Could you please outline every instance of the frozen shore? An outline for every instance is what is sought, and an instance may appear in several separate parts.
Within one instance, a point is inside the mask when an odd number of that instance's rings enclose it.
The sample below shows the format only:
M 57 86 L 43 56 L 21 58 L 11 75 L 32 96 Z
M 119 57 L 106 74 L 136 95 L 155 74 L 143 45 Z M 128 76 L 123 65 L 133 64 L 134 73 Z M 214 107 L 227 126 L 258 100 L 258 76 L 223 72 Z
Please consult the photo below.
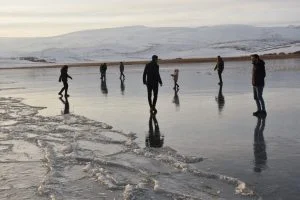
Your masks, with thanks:
M 43 108 L 29 106 L 23 103 L 21 99 L 11 98 L 0 98 L 0 121 L 1 125 L 0 132 L 0 164 L 1 168 L 0 181 L 0 198 L 21 199 L 140 199 L 252 199 L 258 199 L 257 195 L 243 182 L 238 179 L 215 173 L 202 171 L 193 167 L 193 164 L 203 161 L 202 157 L 183 156 L 168 146 L 158 149 L 138 146 L 134 141 L 136 136 L 132 133 L 125 133 L 115 130 L 107 124 L 88 119 L 82 116 L 70 114 L 50 117 L 45 117 L 38 115 L 38 111 Z

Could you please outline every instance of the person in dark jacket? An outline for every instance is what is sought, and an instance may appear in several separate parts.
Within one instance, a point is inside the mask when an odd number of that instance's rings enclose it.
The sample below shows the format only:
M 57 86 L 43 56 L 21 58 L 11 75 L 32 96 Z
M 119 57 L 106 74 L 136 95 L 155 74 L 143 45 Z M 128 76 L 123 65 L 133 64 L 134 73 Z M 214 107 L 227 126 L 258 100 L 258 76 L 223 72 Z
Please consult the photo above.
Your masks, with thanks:
M 262 98 L 265 82 L 264 80 L 266 75 L 265 68 L 265 63 L 262 59 L 261 60 L 257 54 L 253 54 L 252 56 L 251 54 L 252 65 L 253 63 L 252 76 L 252 81 L 254 98 L 256 102 L 257 107 L 257 111 L 253 113 L 254 116 L 261 115 L 266 115 L 265 103 L 263 97 Z
M 124 66 L 123 62 L 120 62 L 120 80 L 123 80 L 121 79 L 125 80 L 124 70 Z
M 66 97 L 70 96 L 68 94 L 68 78 L 72 79 L 72 77 L 68 75 L 68 67 L 69 66 L 65 65 L 61 68 L 61 74 L 59 78 L 59 82 L 63 81 L 61 82 L 63 82 L 63 87 L 58 94 L 61 95 L 62 95 L 62 92 L 65 91 L 65 97 Z
M 106 81 L 106 77 L 107 65 L 108 64 L 104 63 L 100 65 L 100 68 L 101 80 Z
M 158 91 L 158 85 L 159 83 L 162 87 L 162 82 L 159 71 L 159 65 L 157 64 L 158 58 L 157 54 L 152 56 L 152 60 L 150 63 L 146 64 L 143 75 L 143 83 L 147 86 L 148 96 L 148 101 L 150 108 L 150 112 L 152 112 L 157 113 L 156 106 Z M 152 100 L 152 90 L 153 92 L 153 102 Z
M 217 59 L 217 63 L 214 69 L 215 70 L 219 71 L 218 72 L 219 79 L 219 83 L 218 83 L 219 85 L 223 84 L 222 77 L 222 73 L 224 69 L 224 62 L 222 58 L 220 57 L 222 56 L 218 56 Z

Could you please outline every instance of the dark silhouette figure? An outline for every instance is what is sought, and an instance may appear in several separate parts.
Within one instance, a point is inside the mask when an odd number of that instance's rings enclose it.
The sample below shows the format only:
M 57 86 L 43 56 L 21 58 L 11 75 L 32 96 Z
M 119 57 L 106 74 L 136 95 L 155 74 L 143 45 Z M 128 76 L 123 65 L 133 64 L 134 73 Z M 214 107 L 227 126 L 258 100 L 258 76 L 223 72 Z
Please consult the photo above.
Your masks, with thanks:
M 223 84 L 222 75 L 222 73 L 224 69 L 224 62 L 222 58 L 220 57 L 222 56 L 218 56 L 217 59 L 217 63 L 214 69 L 215 70 L 219 71 L 218 72 L 219 79 L 219 83 L 218 83 L 219 85 Z
M 69 103 L 68 98 L 69 97 L 65 96 L 65 100 L 64 101 L 62 96 L 59 98 L 64 105 L 64 112 L 62 113 L 67 114 L 71 113 L 69 111 Z
M 106 97 L 108 93 L 107 83 L 106 85 L 106 81 L 107 80 L 103 79 L 101 81 L 101 91 Z
M 174 90 L 174 94 L 173 101 L 171 101 L 175 104 L 176 108 L 179 108 L 180 107 L 180 103 L 178 94 L 178 90 Z
M 148 97 L 148 101 L 150 108 L 150 112 L 157 113 L 156 106 L 158 91 L 158 85 L 159 83 L 162 87 L 162 83 L 159 71 L 159 65 L 157 64 L 158 60 L 158 56 L 154 55 L 152 56 L 152 60 L 150 63 L 146 64 L 143 75 L 143 82 L 147 87 Z M 152 91 L 154 96 L 152 101 Z
M 266 74 L 265 67 L 265 63 L 262 59 L 261 60 L 257 54 L 253 54 L 252 56 L 251 54 L 252 65 L 253 63 L 252 76 L 252 81 L 254 98 L 257 106 L 257 111 L 253 113 L 254 116 L 263 115 L 261 116 L 266 116 L 267 114 L 265 107 L 265 103 L 263 97 L 262 98 L 265 81 L 264 81 Z
M 102 80 L 106 81 L 106 77 L 107 65 L 108 64 L 104 63 L 100 65 L 100 69 L 101 79 Z
M 121 79 L 125 80 L 124 70 L 124 66 L 123 62 L 120 62 L 120 80 L 123 80 Z
M 61 82 L 63 82 L 63 87 L 58 94 L 61 95 L 62 95 L 62 92 L 65 91 L 65 95 L 66 97 L 70 96 L 68 94 L 68 78 L 72 79 L 72 77 L 68 75 L 68 67 L 69 66 L 65 65 L 61 68 L 61 74 L 59 78 L 59 82 L 63 81 Z
M 163 146 L 164 141 L 164 137 L 160 132 L 158 122 L 156 118 L 155 114 L 150 114 L 149 123 L 149 132 L 147 136 L 145 141 L 146 147 L 150 147 L 159 148 Z M 153 127 L 153 122 L 154 124 L 154 130 Z
M 124 95 L 125 89 L 125 84 L 124 79 L 121 79 L 120 90 L 121 88 L 121 94 Z
M 178 82 L 179 70 L 177 69 L 175 69 L 174 72 L 175 73 L 170 75 L 172 76 L 174 81 L 174 85 L 173 89 L 178 92 L 179 88 L 179 86 L 177 82 Z
M 267 161 L 266 145 L 265 142 L 263 133 L 265 126 L 265 117 L 257 117 L 257 122 L 256 126 L 254 130 L 254 142 L 253 146 L 254 154 L 254 171 L 259 173 L 260 172 L 265 169 Z
M 222 90 L 223 85 L 221 84 L 220 83 L 219 89 L 218 96 L 215 97 L 215 99 L 218 105 L 219 114 L 221 114 L 224 108 L 225 103 L 225 99 L 223 95 Z

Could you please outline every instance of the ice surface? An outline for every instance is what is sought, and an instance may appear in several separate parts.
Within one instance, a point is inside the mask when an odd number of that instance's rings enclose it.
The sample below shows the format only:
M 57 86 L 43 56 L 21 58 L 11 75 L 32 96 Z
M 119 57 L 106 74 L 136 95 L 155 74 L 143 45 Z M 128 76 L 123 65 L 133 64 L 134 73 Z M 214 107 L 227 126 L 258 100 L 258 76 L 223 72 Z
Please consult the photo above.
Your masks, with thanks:
M 57 97 L 57 91 L 62 85 L 56 81 L 60 69 L 36 69 L 2 70 L 0 87 L 11 88 L 23 86 L 23 90 L 0 90 L 1 96 L 25 97 L 26 104 L 47 107 L 37 112 L 47 117 L 42 117 L 36 114 L 38 108 L 23 105 L 19 99 L 2 98 L 0 102 L 1 122 L 19 122 L 11 126 L 1 127 L 1 155 L 7 158 L 6 154 L 21 158 L 30 166 L 34 164 L 25 160 L 31 157 L 19 152 L 15 156 L 12 150 L 16 140 L 26 139 L 25 143 L 30 151 L 33 143 L 42 150 L 42 165 L 36 164 L 34 170 L 41 171 L 42 176 L 35 176 L 29 180 L 38 181 L 39 190 L 35 187 L 28 191 L 17 193 L 13 190 L 2 194 L 35 195 L 34 191 L 40 191 L 45 197 L 54 196 L 58 199 L 61 195 L 67 199 L 122 199 L 126 184 L 132 185 L 132 189 L 129 193 L 137 199 L 190 199 L 198 195 L 199 189 L 204 188 L 203 196 L 208 193 L 227 199 L 242 198 L 237 192 L 242 192 L 246 199 L 257 198 L 246 196 L 253 191 L 265 199 L 299 199 L 299 138 L 298 122 L 300 110 L 299 82 L 299 59 L 267 60 L 266 64 L 267 74 L 264 95 L 268 111 L 264 134 L 267 159 L 258 165 L 253 133 L 258 119 L 252 116 L 255 106 L 252 95 L 251 80 L 251 61 L 235 62 L 226 62 L 223 92 L 226 104 L 220 113 L 218 101 L 214 98 L 218 96 L 217 74 L 211 70 L 214 63 L 188 64 L 160 64 L 161 74 L 164 84 L 159 91 L 157 119 L 159 123 L 161 132 L 164 136 L 164 147 L 159 149 L 144 149 L 149 129 L 149 116 L 146 95 L 146 89 L 140 82 L 144 65 L 126 66 L 126 90 L 123 96 L 120 91 L 119 71 L 118 67 L 111 66 L 107 74 L 109 93 L 105 97 L 100 91 L 99 68 L 69 68 L 74 80 L 70 80 L 70 114 L 59 116 L 64 106 Z M 180 91 L 178 95 L 180 99 L 180 111 L 176 111 L 176 106 L 172 102 L 174 97 L 172 80 L 170 76 L 175 67 L 180 69 Z M 178 180 L 176 185 L 167 185 L 173 180 Z M 19 164 L 12 161 L 3 161 L 11 163 L 10 167 Z M 263 170 L 259 173 L 254 171 L 255 166 Z M 92 144 L 91 149 L 87 145 L 81 146 L 82 142 L 86 144 Z M 83 116 L 93 119 L 87 121 Z M 96 121 L 108 122 L 110 125 L 102 123 Z M 6 183 L 2 188 L 9 188 Z
M 44 117 L 36 114 L 40 108 L 24 105 L 20 99 L 0 98 L 0 109 L 5 110 L 0 117 L 3 122 L 12 120 L 17 123 L 8 123 L 0 128 L 1 133 L 7 133 L 1 138 L 0 145 L 1 164 L 0 181 L 0 197 L 6 198 L 12 194 L 14 199 L 26 197 L 33 199 L 42 199 L 46 198 L 59 199 L 109 199 L 113 198 L 120 199 L 239 199 L 247 197 L 251 199 L 259 198 L 246 184 L 237 179 L 221 175 L 196 171 L 191 164 L 200 163 L 204 158 L 198 157 L 181 155 L 173 149 L 167 146 L 160 149 L 152 148 L 141 148 L 134 141 L 134 134 L 128 134 L 114 130 L 109 125 L 71 114 L 66 119 L 62 116 Z M 243 192 L 234 194 L 235 189 Z M 246 189 L 249 193 L 243 193 Z

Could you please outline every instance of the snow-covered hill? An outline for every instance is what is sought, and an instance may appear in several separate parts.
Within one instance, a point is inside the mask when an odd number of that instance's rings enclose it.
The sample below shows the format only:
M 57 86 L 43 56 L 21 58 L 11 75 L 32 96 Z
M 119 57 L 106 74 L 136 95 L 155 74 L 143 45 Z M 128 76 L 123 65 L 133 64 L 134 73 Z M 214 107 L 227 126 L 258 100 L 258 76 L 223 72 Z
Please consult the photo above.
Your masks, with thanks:
M 170 28 L 156 28 L 141 26 L 126 27 L 81 31 L 53 37 L 35 38 L 0 38 L 0 57 L 4 58 L 26 56 L 31 56 L 56 62 L 108 61 L 131 60 L 140 60 L 149 59 L 152 54 L 157 54 L 161 58 L 171 58 L 212 57 L 218 55 L 226 56 L 247 55 L 253 53 L 291 52 L 300 50 L 300 27 L 293 26 L 285 27 L 258 27 L 242 25 L 224 25 L 220 26 L 189 28 L 180 27 Z

